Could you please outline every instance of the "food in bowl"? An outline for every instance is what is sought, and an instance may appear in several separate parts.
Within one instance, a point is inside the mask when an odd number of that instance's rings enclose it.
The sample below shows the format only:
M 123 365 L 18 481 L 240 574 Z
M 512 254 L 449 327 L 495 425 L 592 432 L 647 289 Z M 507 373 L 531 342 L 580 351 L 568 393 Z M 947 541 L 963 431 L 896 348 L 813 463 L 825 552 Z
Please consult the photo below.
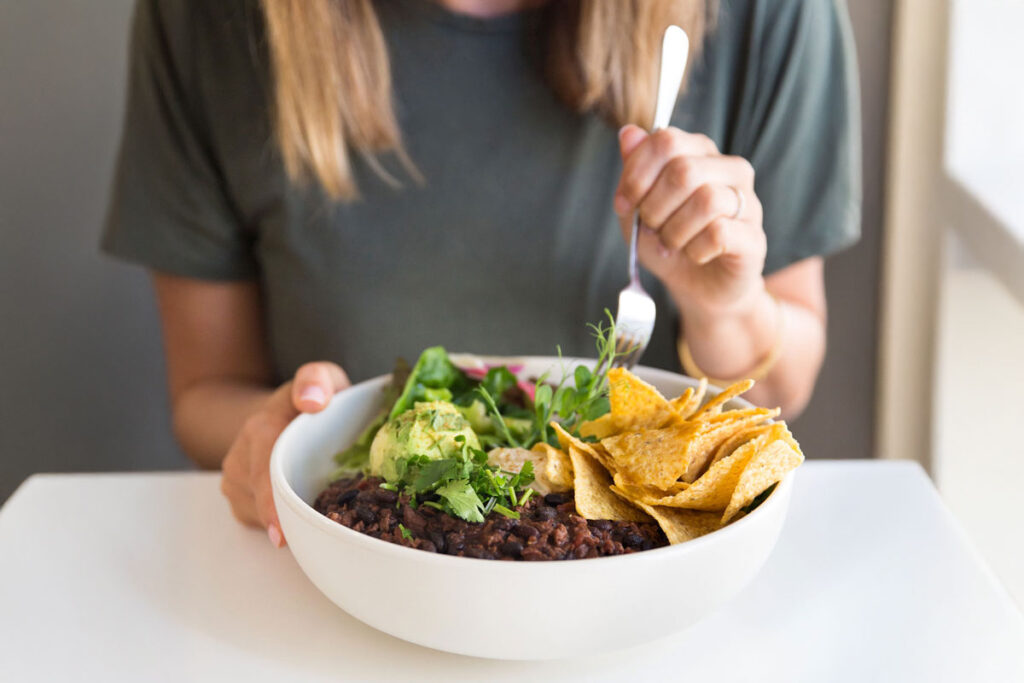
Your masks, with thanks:
M 354 618 L 395 637 L 440 650 L 479 657 L 532 660 L 590 656 L 639 645 L 677 633 L 703 619 L 739 594 L 756 577 L 781 536 L 791 498 L 800 481 L 787 475 L 754 511 L 733 519 L 726 527 L 691 541 L 619 556 L 580 561 L 522 562 L 485 560 L 434 553 L 377 539 L 327 518 L 312 506 L 330 480 L 338 448 L 352 443 L 381 410 L 390 376 L 380 376 L 355 385 L 334 397 L 321 413 L 296 417 L 275 443 L 270 470 L 276 508 L 289 549 L 302 571 L 324 596 Z M 592 361 L 552 357 L 482 358 L 493 365 L 509 365 L 522 379 L 548 375 L 555 381 L 581 364 L 593 368 Z M 672 372 L 639 366 L 632 372 L 667 396 L 678 396 L 698 382 Z M 495 600 L 496 591 L 504 596 L 530 596 L 523 609 L 480 609 Z M 461 367 L 475 366 L 452 353 L 452 362 Z M 750 407 L 738 398 L 725 407 Z M 558 618 L 544 618 L 553 604 Z
M 752 386 L 753 381 L 738 382 L 705 402 L 706 381 L 670 400 L 628 370 L 611 367 L 615 356 L 613 329 L 596 328 L 599 356 L 594 370 L 581 365 L 553 386 L 544 375 L 530 383 L 517 376 L 515 367 L 479 363 L 457 366 L 440 346 L 425 350 L 411 370 L 396 369 L 386 406 L 352 445 L 337 455 L 338 470 L 313 504 L 316 510 L 333 521 L 379 539 L 425 551 L 483 559 L 516 560 L 580 559 L 625 554 L 688 541 L 712 532 L 752 511 L 804 457 L 784 422 L 774 420 L 779 411 L 755 407 L 726 410 L 728 402 Z
M 620 555 L 667 545 L 667 539 L 655 522 L 629 522 L 602 520 L 586 520 L 577 513 L 571 491 L 535 496 L 515 509 L 519 516 L 513 519 L 496 513 L 489 514 L 483 523 L 470 522 L 428 506 L 412 507 L 408 495 L 380 488 L 383 479 L 358 476 L 334 482 L 318 496 L 313 507 L 329 518 L 355 530 L 388 541 L 431 552 L 483 559 L 526 560 L 557 560 Z

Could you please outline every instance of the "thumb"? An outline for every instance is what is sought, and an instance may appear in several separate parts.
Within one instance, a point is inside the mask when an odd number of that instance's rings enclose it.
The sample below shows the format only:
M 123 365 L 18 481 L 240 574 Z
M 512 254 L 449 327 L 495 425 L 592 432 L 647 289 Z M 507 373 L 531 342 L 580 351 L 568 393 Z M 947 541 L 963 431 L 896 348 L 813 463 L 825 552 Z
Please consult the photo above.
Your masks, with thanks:
M 647 137 L 648 133 L 638 126 L 634 124 L 628 124 L 619 129 L 618 136 L 621 156 L 624 159 Z
M 349 379 L 343 369 L 335 363 L 325 362 L 313 362 L 302 366 L 296 373 L 291 389 L 291 397 L 294 407 L 301 412 L 312 413 L 318 412 L 326 406 L 334 394 L 350 385 Z

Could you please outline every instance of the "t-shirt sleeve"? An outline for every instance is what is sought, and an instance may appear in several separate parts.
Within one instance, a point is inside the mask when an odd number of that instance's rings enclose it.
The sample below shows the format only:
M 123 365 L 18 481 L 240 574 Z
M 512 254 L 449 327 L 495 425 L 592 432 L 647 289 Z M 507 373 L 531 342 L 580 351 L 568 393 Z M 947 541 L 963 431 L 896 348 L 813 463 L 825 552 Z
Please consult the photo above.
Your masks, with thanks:
M 859 238 L 861 196 L 859 90 L 856 62 L 849 18 L 842 0 L 781 0 L 761 5 L 763 26 L 753 48 L 758 52 L 750 62 L 759 66 L 743 97 L 734 131 L 735 153 L 747 158 L 755 168 L 755 189 L 764 207 L 764 225 L 768 240 L 765 270 L 766 274 L 808 257 L 831 254 L 854 243 Z
M 103 250 L 114 256 L 172 274 L 209 280 L 241 280 L 256 276 L 253 241 L 233 207 L 215 157 L 196 89 L 191 87 L 194 48 L 187 3 L 140 0 L 136 5 L 131 38 L 126 109 L 121 142 L 102 243 Z

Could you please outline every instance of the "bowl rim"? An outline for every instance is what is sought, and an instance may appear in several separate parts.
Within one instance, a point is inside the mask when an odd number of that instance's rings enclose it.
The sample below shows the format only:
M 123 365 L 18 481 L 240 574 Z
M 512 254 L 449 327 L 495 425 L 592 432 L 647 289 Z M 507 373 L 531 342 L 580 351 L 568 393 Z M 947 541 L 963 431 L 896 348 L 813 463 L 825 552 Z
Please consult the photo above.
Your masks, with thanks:
M 788 473 L 762 503 L 753 511 L 717 530 L 683 543 L 620 555 L 557 561 L 519 562 L 504 562 L 490 559 L 463 557 L 420 550 L 369 536 L 330 519 L 317 511 L 294 490 L 284 473 L 284 449 L 291 434 L 317 415 L 301 415 L 288 425 L 275 442 L 271 453 L 270 474 L 272 488 L 279 498 L 301 518 L 323 533 L 358 545 L 367 551 L 403 559 L 438 563 L 442 566 L 466 567 L 468 562 L 482 563 L 499 571 L 509 571 L 498 567 L 516 567 L 510 571 L 552 571 L 546 567 L 569 565 L 575 566 L 582 562 L 601 562 L 605 564 L 648 561 L 641 558 L 664 558 L 696 552 L 710 543 L 720 542 L 731 534 L 740 533 L 751 523 L 751 519 L 784 504 L 792 486 L 792 472 Z M 538 361 L 588 362 L 588 359 L 580 359 L 539 356 L 477 356 L 488 361 L 495 359 Z M 640 366 L 647 372 L 692 380 L 692 378 L 665 370 Z M 381 382 L 390 377 L 390 373 L 363 380 L 349 388 Z M 716 395 L 722 389 L 709 384 L 708 391 Z M 743 399 L 733 399 L 739 402 L 751 405 Z M 527 565 L 533 569 L 523 569 Z

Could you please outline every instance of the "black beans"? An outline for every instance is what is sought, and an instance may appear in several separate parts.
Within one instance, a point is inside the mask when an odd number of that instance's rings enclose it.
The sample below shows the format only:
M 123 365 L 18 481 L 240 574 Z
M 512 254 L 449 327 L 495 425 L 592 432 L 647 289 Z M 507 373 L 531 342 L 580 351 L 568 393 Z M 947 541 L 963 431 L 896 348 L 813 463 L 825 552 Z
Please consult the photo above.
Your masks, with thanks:
M 340 506 L 344 506 L 345 505 L 357 497 L 358 493 L 358 489 L 350 489 L 340 494 L 336 499 L 336 504 Z
M 502 552 L 506 555 L 517 557 L 521 556 L 523 549 L 523 544 L 515 540 L 510 540 L 500 546 Z
M 537 509 L 537 514 L 538 518 L 545 521 L 549 521 L 555 519 L 558 515 L 558 511 L 554 507 L 544 506 Z
M 423 533 L 426 528 L 427 520 L 408 504 L 402 507 L 402 516 L 404 525 L 409 528 L 412 532 L 419 534 Z
M 440 530 L 431 530 L 429 533 L 429 538 L 435 547 L 437 552 L 444 553 L 447 546 L 445 535 Z
M 521 538 L 526 539 L 530 539 L 538 537 L 540 533 L 539 529 L 532 525 L 524 524 L 520 524 L 516 529 L 514 533 Z
M 523 561 L 560 560 L 623 554 L 666 545 L 667 540 L 656 524 L 584 519 L 576 513 L 573 495 L 570 491 L 534 498 L 516 509 L 521 519 L 507 518 L 494 512 L 482 523 L 471 523 L 423 505 L 413 506 L 406 495 L 379 488 L 380 478 L 356 478 L 334 482 L 320 494 L 314 504 L 315 509 L 334 521 L 376 538 L 415 549 L 467 557 Z
M 397 492 L 379 488 L 372 493 L 372 500 L 376 503 L 383 505 L 394 505 L 397 501 L 399 496 Z
M 559 506 L 574 499 L 571 492 L 559 492 L 557 493 L 550 493 L 544 496 L 544 502 L 551 506 Z
M 642 546 L 644 541 L 644 537 L 638 533 L 634 532 L 630 532 L 623 536 L 622 543 L 625 547 L 636 548 Z

